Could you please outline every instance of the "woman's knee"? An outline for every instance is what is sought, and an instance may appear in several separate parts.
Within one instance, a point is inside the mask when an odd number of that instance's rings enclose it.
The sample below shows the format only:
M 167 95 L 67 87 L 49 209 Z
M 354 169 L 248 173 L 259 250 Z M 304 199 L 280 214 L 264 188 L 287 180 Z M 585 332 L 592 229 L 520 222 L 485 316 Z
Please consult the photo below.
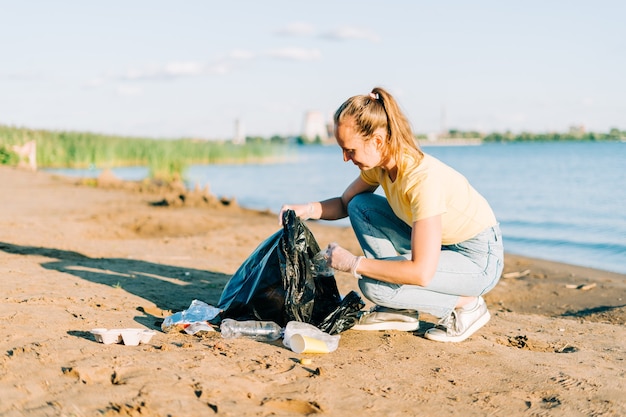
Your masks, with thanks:
M 364 217 L 366 212 L 369 210 L 380 210 L 381 205 L 388 205 L 387 201 L 383 196 L 372 193 L 362 193 L 354 196 L 348 204 L 347 209 L 348 214 L 350 218 L 359 217 Z
M 357 194 L 352 198 L 348 204 L 347 208 L 348 214 L 351 218 L 352 217 L 358 214 L 362 213 L 363 207 L 365 206 L 364 204 L 364 200 L 366 200 L 364 194 Z
M 384 283 L 384 282 L 367 278 L 361 278 L 358 282 L 360 290 L 365 298 L 378 305 L 387 305 L 395 293 L 395 291 L 392 287 L 397 287 L 397 285 Z

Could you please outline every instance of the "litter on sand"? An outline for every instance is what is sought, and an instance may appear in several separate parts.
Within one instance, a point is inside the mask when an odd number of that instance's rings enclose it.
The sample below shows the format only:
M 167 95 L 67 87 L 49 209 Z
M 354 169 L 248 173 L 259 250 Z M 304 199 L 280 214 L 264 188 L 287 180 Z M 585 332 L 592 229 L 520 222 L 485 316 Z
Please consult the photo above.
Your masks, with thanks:
M 592 284 L 568 284 L 567 283 L 566 288 L 571 289 L 576 289 L 585 291 L 594 288 L 598 284 L 594 283 L 590 283 Z
M 529 275 L 531 271 L 529 270 L 531 269 L 526 269 L 528 270 L 511 272 L 503 274 L 502 277 L 506 279 L 510 279 L 521 278 Z
M 148 343 L 156 333 L 154 330 L 130 328 L 124 329 L 115 329 L 98 328 L 90 330 L 97 342 L 105 344 L 114 344 L 123 343 L 130 346 L 136 346 L 142 343 Z

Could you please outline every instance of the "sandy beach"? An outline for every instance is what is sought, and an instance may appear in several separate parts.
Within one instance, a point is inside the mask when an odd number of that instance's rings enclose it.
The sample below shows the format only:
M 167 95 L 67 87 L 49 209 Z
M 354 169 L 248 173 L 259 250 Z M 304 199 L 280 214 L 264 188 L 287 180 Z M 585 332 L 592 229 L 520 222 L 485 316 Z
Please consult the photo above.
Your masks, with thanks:
M 216 306 L 225 283 L 260 243 L 278 229 L 276 214 L 242 209 L 233 200 L 228 205 L 206 191 L 180 197 L 180 192 L 102 179 L 99 184 L 0 166 L 0 261 L 2 276 L 0 283 L 0 416 L 287 416 L 310 415 L 343 416 L 354 414 L 365 416 L 626 416 L 626 276 L 618 274 L 507 254 L 503 280 L 485 297 L 493 319 L 479 332 L 461 344 L 443 344 L 423 339 L 423 332 L 434 325 L 437 319 L 424 315 L 418 332 L 342 332 L 338 350 L 328 354 L 295 354 L 279 341 L 269 343 L 243 339 L 223 339 L 218 331 L 194 335 L 161 332 L 162 318 L 187 308 L 194 298 Z M 97 343 L 90 331 L 95 328 L 143 328 L 157 331 L 149 343 L 132 346 Z M 321 247 L 334 240 L 356 253 L 360 250 L 351 229 L 308 222 Z M 341 295 L 358 289 L 353 277 L 339 272 L 336 277 Z

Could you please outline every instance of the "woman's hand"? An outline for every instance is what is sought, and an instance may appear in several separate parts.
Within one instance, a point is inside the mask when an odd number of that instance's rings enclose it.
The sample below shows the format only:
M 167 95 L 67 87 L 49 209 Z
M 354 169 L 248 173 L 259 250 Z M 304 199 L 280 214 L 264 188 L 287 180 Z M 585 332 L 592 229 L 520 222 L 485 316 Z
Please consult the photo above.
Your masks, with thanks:
M 334 242 L 329 244 L 326 250 L 326 255 L 328 258 L 328 263 L 333 269 L 351 273 L 356 278 L 361 278 L 361 274 L 358 274 L 357 269 L 363 256 L 356 256 L 351 253 Z
M 292 210 L 295 212 L 296 216 L 303 220 L 307 220 L 313 218 L 314 213 L 315 209 L 314 203 L 307 203 L 309 204 L 285 205 L 282 206 L 278 216 L 278 222 L 282 227 L 283 213 L 288 210 Z

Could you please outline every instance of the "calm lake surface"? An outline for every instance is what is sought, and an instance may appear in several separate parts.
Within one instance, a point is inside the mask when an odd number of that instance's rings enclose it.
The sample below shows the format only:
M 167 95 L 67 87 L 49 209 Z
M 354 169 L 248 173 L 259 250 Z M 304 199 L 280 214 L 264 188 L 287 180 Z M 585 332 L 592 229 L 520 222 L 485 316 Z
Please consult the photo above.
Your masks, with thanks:
M 622 273 L 626 273 L 626 142 L 606 143 L 546 143 L 486 144 L 478 146 L 425 146 L 423 150 L 450 165 L 467 177 L 476 189 L 484 195 L 492 206 L 501 225 L 506 252 Z M 283 203 L 298 203 L 338 196 L 360 171 L 352 164 L 343 162 L 340 149 L 336 146 L 307 146 L 294 148 L 294 158 L 288 162 L 264 165 L 198 165 L 190 167 L 186 175 L 189 188 L 209 186 L 212 195 L 234 197 L 241 206 L 278 212 Z M 118 177 L 129 180 L 143 179 L 147 174 L 146 167 L 113 169 Z M 95 177 L 100 170 L 53 170 L 64 175 Z M 349 225 L 349 221 L 345 219 L 328 224 Z

